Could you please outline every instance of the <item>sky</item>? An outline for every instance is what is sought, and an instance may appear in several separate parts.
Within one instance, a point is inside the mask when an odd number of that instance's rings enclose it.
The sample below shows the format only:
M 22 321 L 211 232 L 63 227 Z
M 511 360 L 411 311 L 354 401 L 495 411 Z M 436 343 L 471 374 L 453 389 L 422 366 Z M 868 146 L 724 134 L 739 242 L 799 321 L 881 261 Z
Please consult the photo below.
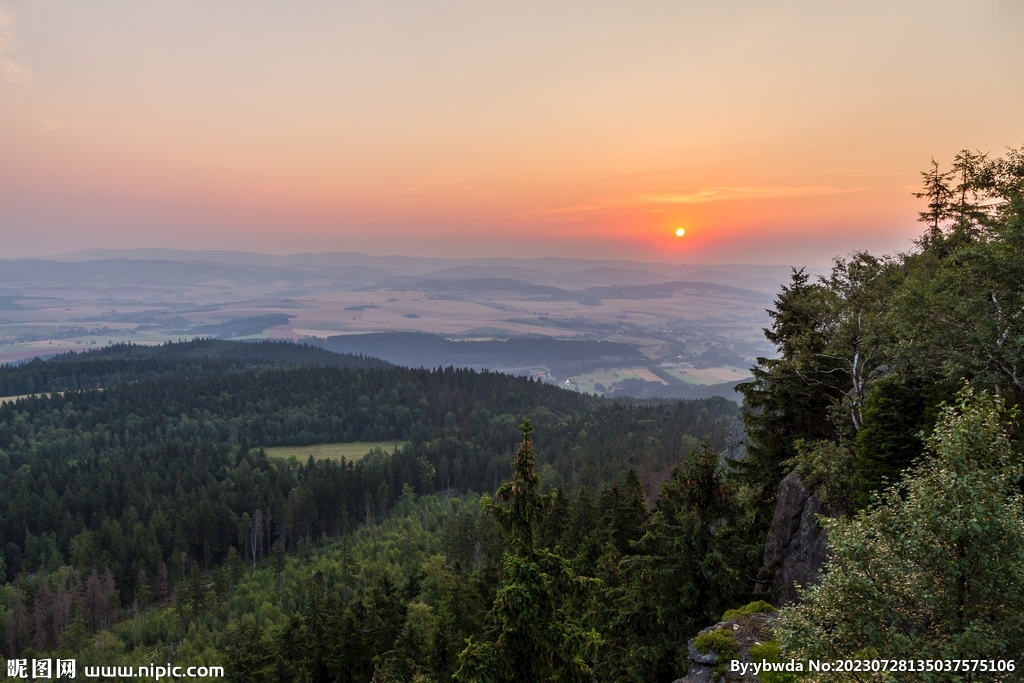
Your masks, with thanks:
M 912 248 L 921 202 L 911 195 L 932 158 L 946 165 L 960 148 L 999 154 L 1024 142 L 1024 0 L 589 1 L 437 2 L 390 0 L 317 2 L 97 0 L 88 2 L 0 0 L 0 258 L 39 256 L 92 248 L 238 249 L 274 253 L 338 251 L 435 256 L 564 256 L 673 262 L 820 265 L 857 249 L 887 254 Z

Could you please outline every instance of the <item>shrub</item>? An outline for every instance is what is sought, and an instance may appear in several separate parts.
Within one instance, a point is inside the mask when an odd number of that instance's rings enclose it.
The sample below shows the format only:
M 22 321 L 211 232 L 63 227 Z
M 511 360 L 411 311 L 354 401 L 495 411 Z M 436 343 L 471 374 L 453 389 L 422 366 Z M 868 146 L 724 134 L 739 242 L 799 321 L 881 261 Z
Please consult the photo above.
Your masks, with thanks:
M 879 653 L 879 658 L 909 655 L 929 660 L 1010 658 L 1024 649 L 1024 500 L 1019 489 L 1021 464 L 1008 428 L 1016 415 L 1006 413 L 1002 400 L 983 391 L 975 395 L 969 386 L 960 392 L 956 406 L 946 406 L 932 436 L 925 442 L 929 451 L 916 467 L 905 472 L 902 481 L 877 497 L 874 504 L 849 520 L 829 521 L 829 540 L 833 555 L 820 582 L 802 593 L 803 603 L 783 610 L 776 630 L 786 653 L 799 659 L 852 659 L 867 648 Z M 944 679 L 924 673 L 901 675 L 900 681 L 931 681 Z M 854 680 L 832 672 L 828 681 Z
M 764 661 L 775 663 L 783 663 L 783 654 L 780 646 L 777 641 L 773 640 L 750 647 L 749 658 L 750 663 L 758 663 Z M 795 683 L 798 679 L 794 673 L 778 672 L 766 672 L 759 673 L 759 682 L 764 683 Z

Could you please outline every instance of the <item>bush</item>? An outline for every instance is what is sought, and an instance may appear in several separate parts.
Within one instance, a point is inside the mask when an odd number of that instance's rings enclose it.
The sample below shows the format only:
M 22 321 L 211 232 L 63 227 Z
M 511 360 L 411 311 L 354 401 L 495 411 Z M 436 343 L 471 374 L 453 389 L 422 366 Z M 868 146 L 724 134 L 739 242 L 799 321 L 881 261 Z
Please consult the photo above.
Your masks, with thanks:
M 764 661 L 781 664 L 784 660 L 781 648 L 777 641 L 773 640 L 750 647 L 749 658 L 750 663 L 758 663 Z M 798 679 L 794 673 L 778 672 L 763 672 L 758 675 L 760 683 L 795 683 Z
M 929 454 L 899 482 L 878 497 L 873 505 L 850 520 L 832 520 L 827 524 L 833 554 L 819 583 L 802 593 L 803 603 L 782 610 L 776 633 L 787 654 L 798 659 L 852 659 L 867 648 L 879 653 L 879 658 L 910 656 L 930 660 L 1011 658 L 1024 649 L 1024 500 L 1019 491 L 1021 464 L 1003 420 L 1012 425 L 1014 414 L 1007 415 L 1001 399 L 981 391 L 976 397 L 969 386 L 959 394 L 957 405 L 945 407 L 933 434 L 926 442 Z M 924 672 L 899 677 L 901 681 L 932 681 L 941 679 Z M 852 676 L 832 674 L 828 681 L 853 680 Z

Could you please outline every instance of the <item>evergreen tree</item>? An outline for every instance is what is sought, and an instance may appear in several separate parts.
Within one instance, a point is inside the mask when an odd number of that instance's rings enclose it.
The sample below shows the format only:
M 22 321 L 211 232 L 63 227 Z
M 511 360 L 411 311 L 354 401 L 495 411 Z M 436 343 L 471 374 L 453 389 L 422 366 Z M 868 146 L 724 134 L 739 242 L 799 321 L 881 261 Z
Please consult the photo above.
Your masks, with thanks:
M 197 564 L 193 564 L 192 570 L 186 579 L 176 588 L 177 595 L 177 606 L 183 625 L 186 617 L 191 616 L 194 624 L 198 629 L 200 617 L 209 600 L 209 593 L 205 578 L 200 571 Z
M 536 549 L 536 537 L 553 496 L 539 494 L 540 478 L 535 471 L 536 456 L 531 442 L 532 426 L 528 419 L 521 424 L 523 440 L 514 457 L 512 480 L 503 484 L 496 492 L 497 503 L 485 496 L 481 503 L 487 513 L 495 516 L 510 547 L 503 559 L 502 583 L 490 614 L 489 638 L 479 641 L 470 639 L 460 657 L 455 679 L 463 683 L 509 682 L 589 681 L 592 675 L 591 665 L 601 641 L 597 632 L 582 627 L 578 616 L 566 609 L 573 594 L 589 583 L 576 576 L 565 559 L 549 551 Z
M 232 678 L 240 683 L 269 683 L 275 680 L 275 653 L 270 640 L 262 628 L 257 624 L 248 620 L 241 620 L 228 634 L 228 643 L 225 669 L 231 672 Z
M 744 510 L 734 485 L 727 480 L 717 453 L 707 446 L 693 452 L 662 486 L 662 494 L 640 540 L 635 545 L 635 554 L 624 557 L 620 564 L 628 584 L 614 596 L 619 613 L 613 621 L 618 637 L 617 648 L 605 661 L 613 676 L 633 681 L 670 681 L 685 673 L 688 663 L 686 641 L 703 625 L 714 622 L 746 592 L 748 584 L 743 572 L 750 570 L 753 558 L 740 533 Z
M 610 486 L 602 495 L 602 528 L 607 537 L 607 544 L 620 556 L 629 552 L 632 544 L 642 536 L 644 526 L 649 516 L 647 505 L 639 479 L 634 469 L 630 468 L 627 472 L 621 485 L 617 484 Z
M 779 350 L 780 358 L 758 358 L 758 363 L 752 370 L 754 381 L 736 386 L 744 397 L 745 410 L 743 418 L 750 441 L 746 460 L 739 464 L 741 478 L 760 495 L 760 526 L 766 528 L 772 514 L 778 484 L 787 472 L 786 462 L 796 455 L 795 442 L 801 439 L 809 441 L 834 438 L 838 435 L 830 420 L 830 407 L 838 395 L 835 363 L 822 363 L 829 340 L 826 325 L 829 315 L 827 294 L 822 284 L 811 284 L 805 271 L 793 269 L 791 284 L 783 287 L 773 310 L 767 311 L 772 319 L 771 329 L 765 329 L 765 337 Z

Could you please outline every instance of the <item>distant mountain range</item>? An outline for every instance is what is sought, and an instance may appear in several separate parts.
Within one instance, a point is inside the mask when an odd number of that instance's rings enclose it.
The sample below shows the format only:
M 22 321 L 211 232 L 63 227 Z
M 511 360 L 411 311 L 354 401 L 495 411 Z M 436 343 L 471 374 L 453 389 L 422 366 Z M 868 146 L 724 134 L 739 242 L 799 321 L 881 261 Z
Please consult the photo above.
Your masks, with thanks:
M 93 276 L 101 272 L 112 278 L 143 276 L 157 283 L 175 275 L 228 278 L 237 281 L 256 279 L 263 281 L 282 276 L 290 280 L 323 277 L 354 288 L 373 285 L 388 286 L 411 283 L 407 278 L 422 280 L 464 280 L 480 278 L 503 278 L 576 289 L 599 286 L 651 285 L 679 281 L 719 284 L 771 294 L 777 292 L 779 284 L 789 279 L 790 266 L 727 264 L 713 266 L 549 257 L 519 259 L 502 257 L 486 258 L 451 258 L 400 256 L 374 256 L 352 252 L 307 253 L 288 255 L 270 255 L 239 251 L 194 251 L 170 249 L 143 249 L 111 250 L 93 249 L 37 259 L 22 259 L 0 262 L 13 272 L 0 274 L 0 281 L 7 282 L 27 276 L 33 279 L 44 276 L 46 263 L 64 263 L 69 276 Z

